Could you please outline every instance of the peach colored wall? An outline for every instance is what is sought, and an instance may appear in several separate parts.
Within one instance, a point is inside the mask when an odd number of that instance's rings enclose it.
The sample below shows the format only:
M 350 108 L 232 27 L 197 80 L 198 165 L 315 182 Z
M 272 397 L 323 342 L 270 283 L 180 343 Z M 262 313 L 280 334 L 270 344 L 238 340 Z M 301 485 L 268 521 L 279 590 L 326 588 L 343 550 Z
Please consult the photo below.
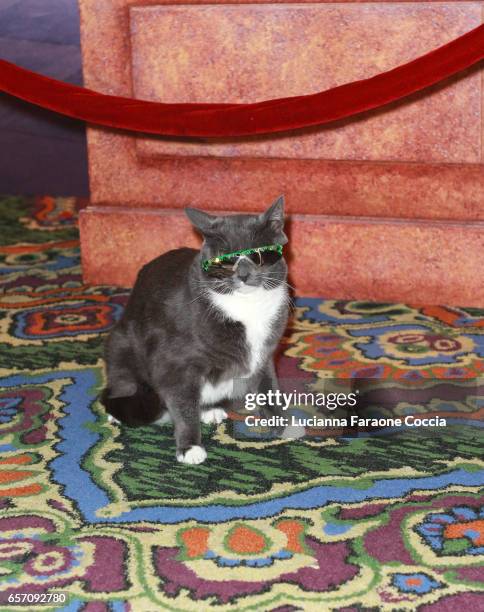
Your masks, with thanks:
M 482 271 L 471 268 L 484 247 L 483 99 L 481 70 L 477 67 L 449 81 L 399 103 L 337 124 L 283 135 L 213 142 L 150 137 L 92 127 L 88 134 L 92 206 L 83 215 L 81 226 L 85 277 L 91 281 L 130 284 L 140 264 L 178 241 L 193 241 L 193 234 L 177 211 L 188 204 L 214 210 L 259 210 L 284 192 L 289 212 L 299 215 L 293 235 L 304 236 L 303 228 L 312 227 L 312 252 L 294 246 L 304 266 L 294 260 L 292 268 L 299 293 L 384 299 L 409 299 L 409 286 L 417 301 L 442 301 L 484 304 Z M 219 2 L 140 0 L 80 0 L 85 85 L 105 93 L 169 102 L 248 101 L 313 92 L 356 79 L 364 78 L 410 60 L 474 28 L 483 21 L 484 2 L 451 1 L 437 2 L 326 2 L 241 2 L 234 0 Z M 115 227 L 122 249 L 109 258 L 109 226 Z M 346 232 L 359 255 L 358 266 L 348 249 L 335 247 Z M 369 241 L 386 245 L 375 252 Z M 443 270 L 453 267 L 447 282 Z M 409 284 L 409 270 L 417 277 Z M 164 211 L 155 223 L 155 211 Z
M 393 4 L 371 5 L 356 4 L 225 5 L 133 7 L 129 14 L 130 21 L 133 92 L 137 98 L 169 102 L 245 102 L 315 93 L 351 81 L 366 78 L 411 60 L 476 27 L 481 21 L 481 6 L 477 3 L 433 5 L 417 3 L 410 5 Z M 452 85 L 381 113 L 372 113 L 364 119 L 326 128 L 312 128 L 298 134 L 255 138 L 221 144 L 206 142 L 180 142 L 150 138 L 136 140 L 139 157 L 180 156 L 399 161 L 449 163 L 477 163 L 481 161 L 480 122 L 480 74 L 475 72 Z
M 484 306 L 484 284 L 482 276 L 482 253 L 484 249 L 484 223 L 468 224 L 453 222 L 402 220 L 395 222 L 385 219 L 314 215 L 293 215 L 288 227 L 290 282 L 296 284 L 298 295 L 435 304 L 441 303 L 472 306 Z M 84 237 L 83 262 L 86 280 L 90 282 L 131 286 L 140 267 L 164 251 L 185 246 L 197 248 L 201 241 L 187 222 L 182 211 L 116 207 L 96 207 L 81 216 L 81 232 Z
M 190 203 L 212 208 L 253 210 L 285 191 L 289 208 L 293 212 L 460 219 L 482 216 L 481 205 L 484 183 L 482 171 L 481 72 L 474 70 L 442 88 L 436 87 L 432 93 L 346 123 L 283 137 L 262 138 L 234 144 L 176 143 L 168 139 L 139 137 L 97 129 L 89 130 L 91 196 L 94 203 L 182 207 Z M 308 93 L 357 78 L 366 77 L 413 58 L 482 23 L 483 2 L 333 3 L 186 4 L 124 0 L 80 0 L 84 70 L 86 86 L 108 93 L 167 101 L 230 100 L 256 100 L 275 96 Z

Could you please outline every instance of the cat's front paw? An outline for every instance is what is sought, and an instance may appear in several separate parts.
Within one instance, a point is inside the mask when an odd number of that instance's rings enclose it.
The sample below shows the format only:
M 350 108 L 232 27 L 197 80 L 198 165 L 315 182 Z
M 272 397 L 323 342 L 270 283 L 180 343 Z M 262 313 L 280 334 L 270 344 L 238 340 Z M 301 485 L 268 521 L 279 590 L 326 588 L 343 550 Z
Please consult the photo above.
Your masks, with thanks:
M 207 410 L 201 412 L 201 421 L 205 424 L 218 424 L 222 423 L 228 416 L 224 409 L 219 408 L 215 408 Z
M 194 465 L 199 464 L 205 461 L 207 454 L 204 448 L 200 446 L 193 446 L 183 453 L 177 453 L 177 460 L 182 463 L 190 464 Z

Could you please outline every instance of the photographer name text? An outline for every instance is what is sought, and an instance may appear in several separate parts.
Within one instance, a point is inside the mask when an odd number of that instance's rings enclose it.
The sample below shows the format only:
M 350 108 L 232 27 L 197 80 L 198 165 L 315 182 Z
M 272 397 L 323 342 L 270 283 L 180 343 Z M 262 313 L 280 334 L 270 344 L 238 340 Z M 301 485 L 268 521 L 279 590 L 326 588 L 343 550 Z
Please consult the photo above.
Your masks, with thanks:
M 447 424 L 446 419 L 439 416 L 428 417 L 422 418 L 415 415 L 408 415 L 403 418 L 363 418 L 356 415 L 352 415 L 348 418 L 327 418 L 311 416 L 312 417 L 300 417 L 293 415 L 287 416 L 273 416 L 266 418 L 262 418 L 255 415 L 249 415 L 245 417 L 245 424 L 249 427 L 281 427 L 296 426 L 320 428 L 371 427 L 445 427 Z

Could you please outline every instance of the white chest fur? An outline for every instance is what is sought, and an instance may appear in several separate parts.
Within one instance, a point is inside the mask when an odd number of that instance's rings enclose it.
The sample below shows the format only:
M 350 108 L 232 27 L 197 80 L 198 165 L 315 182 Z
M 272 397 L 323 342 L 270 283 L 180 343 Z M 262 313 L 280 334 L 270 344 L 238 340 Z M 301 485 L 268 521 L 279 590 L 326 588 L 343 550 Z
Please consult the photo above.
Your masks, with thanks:
M 210 297 L 214 305 L 229 319 L 242 323 L 244 327 L 249 354 L 247 377 L 255 373 L 266 356 L 265 345 L 272 331 L 273 324 L 286 299 L 287 294 L 285 286 L 283 285 L 270 290 L 259 287 L 248 293 L 221 294 L 214 292 L 210 292 Z M 212 404 L 225 397 L 229 397 L 233 388 L 233 380 L 223 382 L 216 386 L 206 383 L 202 390 L 201 402 L 205 404 Z

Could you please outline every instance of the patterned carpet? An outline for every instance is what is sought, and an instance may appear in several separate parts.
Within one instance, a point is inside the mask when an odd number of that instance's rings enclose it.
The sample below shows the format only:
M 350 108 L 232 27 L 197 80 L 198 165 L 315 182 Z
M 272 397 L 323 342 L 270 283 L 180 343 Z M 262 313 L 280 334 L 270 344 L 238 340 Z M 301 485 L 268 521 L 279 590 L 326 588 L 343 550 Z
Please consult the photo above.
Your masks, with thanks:
M 456 380 L 474 385 L 464 398 L 433 398 L 429 410 L 447 417 L 448 426 L 437 430 L 408 428 L 336 438 L 315 435 L 296 441 L 245 438 L 236 418 L 219 426 L 204 426 L 203 437 L 210 459 L 199 467 L 176 464 L 170 427 L 125 428 L 108 424 L 96 397 L 103 384 L 102 347 L 105 334 L 122 312 L 128 292 L 110 287 L 89 287 L 82 284 L 76 219 L 79 202 L 73 199 L 3 197 L 0 201 L 0 272 L 2 280 L 0 331 L 2 380 L 0 390 L 0 609 L 20 609 L 7 601 L 12 594 L 66 593 L 66 603 L 39 607 L 72 611 L 245 610 L 280 612 L 337 610 L 341 612 L 484 610 L 484 536 L 482 426 L 484 391 L 477 383 L 484 373 L 484 310 L 297 298 L 293 320 L 283 344 L 277 369 L 285 376 L 316 382 L 326 378 L 383 377 L 395 382 Z M 409 409 L 419 412 L 419 399 L 393 407 L 402 416 Z M 22 609 L 38 609 L 31 602 Z

